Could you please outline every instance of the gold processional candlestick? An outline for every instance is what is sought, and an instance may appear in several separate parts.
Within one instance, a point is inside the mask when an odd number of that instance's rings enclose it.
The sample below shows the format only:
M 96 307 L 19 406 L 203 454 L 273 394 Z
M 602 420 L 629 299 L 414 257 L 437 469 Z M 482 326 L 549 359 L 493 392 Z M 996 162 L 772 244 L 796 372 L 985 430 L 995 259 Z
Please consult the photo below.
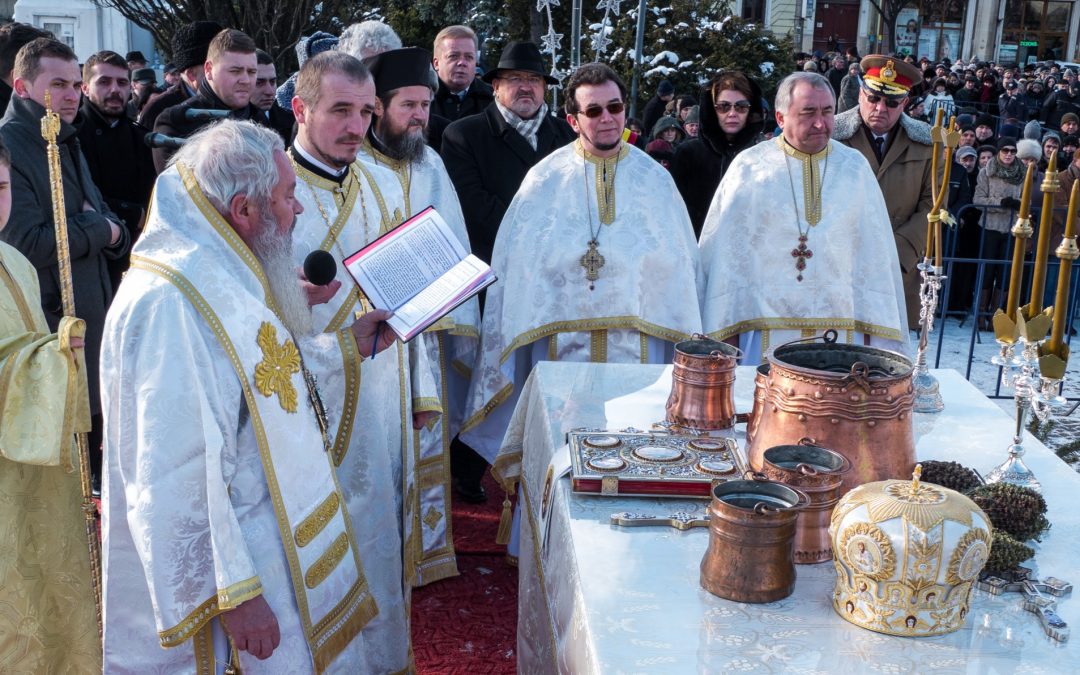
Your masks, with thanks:
M 1041 189 L 1043 196 L 1043 205 L 1040 217 L 1040 222 L 1035 259 L 1035 265 L 1032 280 L 1032 291 L 1025 319 L 1031 320 L 1043 311 L 1043 301 L 1050 244 L 1050 231 L 1052 223 L 1055 195 L 1060 189 L 1056 168 L 1057 152 L 1051 154 Z
M 931 193 L 936 197 L 938 191 L 937 180 L 939 168 L 939 158 L 944 137 L 942 126 L 944 111 L 943 107 L 937 107 L 934 124 L 931 130 L 932 150 Z M 926 236 L 926 245 L 923 259 L 929 260 L 932 256 L 934 244 L 934 222 L 933 217 L 936 213 L 936 209 L 931 209 L 928 218 Z
M 1022 283 L 1023 269 L 1027 246 L 1027 241 L 1034 233 L 1030 219 L 1030 204 L 1032 197 L 1032 187 L 1036 166 L 1033 162 L 1028 165 L 1022 192 L 1019 211 L 1017 221 L 1011 231 L 1015 239 L 1010 274 L 1006 314 L 1011 321 L 1015 323 Z
M 68 317 L 75 317 L 74 295 L 59 149 L 56 141 L 61 125 L 59 115 L 51 109 L 51 93 L 45 91 L 45 115 L 41 120 L 41 134 L 47 144 L 47 158 L 49 170 L 50 184 L 63 314 Z M 96 507 L 92 498 L 89 459 L 89 443 L 87 435 L 84 431 L 76 435 L 80 466 L 80 478 L 83 501 L 82 506 L 85 517 L 93 587 L 97 609 L 99 635 L 102 635 L 102 610 L 101 559 L 96 516 Z
M 956 129 L 956 116 L 951 117 L 947 129 L 942 127 L 944 111 L 939 107 L 936 114 L 935 124 L 931 131 L 932 141 L 932 172 L 931 179 L 934 201 L 928 215 L 927 232 L 927 242 L 924 256 L 928 261 L 933 256 L 935 267 L 942 268 L 943 244 L 941 225 L 943 219 L 949 219 L 945 208 L 948 192 L 953 150 L 959 145 L 959 134 Z M 941 187 L 936 184 L 939 168 L 939 159 L 942 155 L 942 145 L 944 145 L 944 168 Z
M 1080 207 L 1080 179 L 1073 183 L 1070 197 L 1063 240 L 1055 252 L 1060 261 L 1060 266 L 1055 298 L 1053 321 L 1050 340 L 1044 354 L 1053 354 L 1067 364 L 1068 356 L 1068 348 L 1064 341 L 1069 302 L 1069 294 L 1072 264 L 1080 255 L 1080 249 L 1077 245 L 1077 218 Z

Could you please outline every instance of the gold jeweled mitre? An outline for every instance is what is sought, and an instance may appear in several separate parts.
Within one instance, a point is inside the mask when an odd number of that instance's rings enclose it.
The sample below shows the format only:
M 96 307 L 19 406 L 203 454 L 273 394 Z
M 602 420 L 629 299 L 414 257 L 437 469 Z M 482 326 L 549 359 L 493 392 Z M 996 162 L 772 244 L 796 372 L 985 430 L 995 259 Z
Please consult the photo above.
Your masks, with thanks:
M 847 493 L 834 509 L 829 530 L 832 540 L 837 578 L 833 594 L 833 607 L 840 616 L 855 625 L 886 634 L 921 637 L 948 633 L 960 629 L 970 611 L 969 595 L 990 553 L 992 527 L 988 517 L 972 500 L 954 490 L 920 482 L 921 467 L 916 467 L 913 481 L 891 480 L 864 484 Z

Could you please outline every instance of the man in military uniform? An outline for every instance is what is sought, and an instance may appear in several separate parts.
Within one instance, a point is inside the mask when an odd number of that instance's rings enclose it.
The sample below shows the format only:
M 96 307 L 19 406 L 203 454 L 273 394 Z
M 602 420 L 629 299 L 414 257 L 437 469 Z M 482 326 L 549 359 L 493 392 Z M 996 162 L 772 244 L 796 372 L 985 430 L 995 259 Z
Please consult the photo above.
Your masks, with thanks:
M 836 116 L 833 139 L 862 152 L 875 174 L 884 197 L 894 233 L 903 280 L 909 327 L 918 325 L 920 304 L 919 295 L 920 276 L 917 267 L 925 251 L 927 217 L 933 201 L 931 178 L 932 144 L 929 125 L 903 113 L 911 89 L 923 80 L 916 67 L 903 61 L 879 55 L 869 55 L 860 62 L 864 77 L 857 107 Z

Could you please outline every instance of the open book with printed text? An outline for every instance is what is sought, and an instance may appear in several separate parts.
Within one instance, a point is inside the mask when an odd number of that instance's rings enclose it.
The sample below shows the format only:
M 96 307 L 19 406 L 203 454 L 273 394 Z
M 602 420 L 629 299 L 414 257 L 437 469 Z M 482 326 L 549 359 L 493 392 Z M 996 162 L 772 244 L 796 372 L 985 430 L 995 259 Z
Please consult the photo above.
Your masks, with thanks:
M 490 267 L 466 249 L 434 208 L 428 207 L 400 225 L 345 259 L 344 265 L 375 308 L 392 310 L 395 314 L 387 322 L 401 340 L 408 341 L 496 280 Z

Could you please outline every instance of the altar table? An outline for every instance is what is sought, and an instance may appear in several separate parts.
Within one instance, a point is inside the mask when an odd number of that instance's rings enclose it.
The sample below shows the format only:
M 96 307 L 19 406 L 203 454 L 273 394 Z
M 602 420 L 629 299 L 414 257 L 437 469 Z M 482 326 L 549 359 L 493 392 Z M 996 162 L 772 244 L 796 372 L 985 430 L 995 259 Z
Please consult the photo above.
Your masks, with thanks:
M 520 520 L 518 670 L 522 674 L 723 673 L 1080 673 L 1080 633 L 1064 644 L 1047 638 L 1035 615 L 1024 611 L 1020 594 L 993 595 L 974 590 L 971 614 L 963 629 L 946 636 L 906 638 L 877 634 L 845 622 L 832 610 L 833 562 L 798 566 L 795 593 L 781 602 L 745 605 L 716 597 L 699 587 L 699 565 L 708 543 L 707 527 L 682 532 L 668 527 L 621 528 L 608 523 L 612 512 L 631 511 L 662 515 L 685 509 L 704 511 L 707 500 L 613 497 L 573 494 L 568 477 L 551 482 L 547 507 L 542 509 L 549 462 L 566 442 L 566 432 L 576 428 L 648 430 L 664 418 L 664 407 L 671 385 L 671 366 L 540 362 L 524 387 L 495 466 L 496 477 L 506 484 L 519 480 Z M 946 411 L 936 415 L 917 414 L 914 420 L 918 459 L 953 459 L 984 474 L 1005 459 L 1014 420 L 953 370 L 938 370 Z M 1026 461 L 1042 484 L 1053 526 L 1028 563 L 1039 576 L 1054 576 L 1080 585 L 1080 507 L 1080 476 L 1031 435 L 1025 435 Z M 739 367 L 735 387 L 736 409 L 747 413 L 751 408 L 754 368 Z M 1080 630 L 1080 596 L 1060 598 L 1057 611 L 1073 630 Z M 731 431 L 745 453 L 744 424 Z

